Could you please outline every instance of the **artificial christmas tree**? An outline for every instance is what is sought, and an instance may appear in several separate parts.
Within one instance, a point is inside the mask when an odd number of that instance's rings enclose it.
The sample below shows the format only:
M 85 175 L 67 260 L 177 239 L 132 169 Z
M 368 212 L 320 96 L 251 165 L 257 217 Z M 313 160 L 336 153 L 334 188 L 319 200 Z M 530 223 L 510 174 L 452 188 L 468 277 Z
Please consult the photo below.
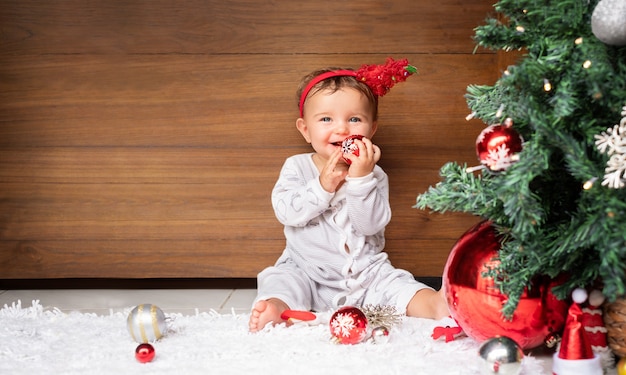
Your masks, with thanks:
M 479 47 L 505 51 L 520 50 L 516 65 L 510 65 L 493 86 L 475 85 L 468 87 L 466 96 L 472 117 L 481 119 L 485 126 L 502 125 L 513 129 L 523 141 L 521 149 L 512 150 L 519 140 L 515 134 L 508 140 L 495 137 L 487 141 L 479 136 L 476 144 L 482 152 L 487 147 L 489 155 L 480 155 L 477 168 L 452 161 L 440 168 L 441 181 L 419 196 L 415 207 L 440 212 L 453 211 L 470 213 L 491 221 L 502 239 L 495 267 L 489 271 L 500 291 L 508 297 L 503 307 L 504 316 L 512 316 L 523 294 L 538 276 L 564 280 L 552 290 L 558 298 L 566 299 L 576 287 L 601 289 L 607 300 L 612 301 L 626 293 L 626 170 L 626 115 L 621 113 L 626 102 L 626 47 L 602 42 L 593 32 L 591 22 L 598 0 L 501 0 L 494 5 L 501 18 L 488 18 L 485 25 L 475 28 L 475 39 Z

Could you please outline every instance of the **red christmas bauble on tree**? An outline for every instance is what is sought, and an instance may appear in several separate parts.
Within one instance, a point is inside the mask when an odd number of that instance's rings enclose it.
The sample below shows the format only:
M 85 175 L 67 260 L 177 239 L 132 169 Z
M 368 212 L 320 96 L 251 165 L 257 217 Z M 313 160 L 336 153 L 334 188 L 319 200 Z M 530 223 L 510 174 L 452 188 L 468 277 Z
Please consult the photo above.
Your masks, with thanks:
M 501 171 L 506 169 L 517 160 L 517 155 L 522 149 L 523 139 L 515 129 L 513 129 L 511 120 L 507 119 L 503 124 L 491 125 L 485 128 L 478 136 L 476 142 L 476 149 L 477 155 L 481 163 L 493 171 Z
M 364 312 L 357 307 L 349 306 L 345 306 L 338 309 L 332 316 L 330 320 L 330 331 L 334 341 L 343 344 L 356 344 L 361 342 L 367 337 L 368 329 L 368 320 Z
M 493 279 L 484 275 L 487 270 L 498 264 L 496 259 L 500 246 L 500 240 L 490 221 L 482 221 L 463 234 L 452 249 L 445 266 L 442 282 L 448 305 L 452 316 L 467 335 L 478 341 L 483 341 L 496 336 L 505 336 L 511 338 L 524 349 L 530 349 L 541 345 L 551 333 L 560 332 L 564 324 L 568 307 L 566 302 L 558 300 L 551 292 L 552 287 L 557 284 L 553 281 L 539 282 L 522 295 L 519 304 L 510 320 L 503 316 L 502 309 L 507 300 L 507 296 L 501 293 L 495 284 Z

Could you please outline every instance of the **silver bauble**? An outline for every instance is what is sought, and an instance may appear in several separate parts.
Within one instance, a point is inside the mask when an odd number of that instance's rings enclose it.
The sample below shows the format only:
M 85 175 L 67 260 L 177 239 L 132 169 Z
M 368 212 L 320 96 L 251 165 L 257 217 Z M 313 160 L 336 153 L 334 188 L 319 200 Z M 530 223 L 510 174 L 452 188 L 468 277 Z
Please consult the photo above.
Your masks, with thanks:
M 486 341 L 479 347 L 479 355 L 481 359 L 481 374 L 486 375 L 498 374 L 501 375 L 518 375 L 521 371 L 521 362 L 524 356 L 522 349 L 514 340 L 504 336 L 497 336 Z
M 389 340 L 389 330 L 387 327 L 383 326 L 378 326 L 380 327 L 377 327 L 372 330 L 371 337 L 372 341 L 376 344 L 386 344 Z
M 622 46 L 626 45 L 626 0 L 601 0 L 594 9 L 591 19 L 591 26 L 593 34 L 601 41 L 609 45 Z
M 162 337 L 166 330 L 166 323 L 165 316 L 162 310 L 155 305 L 149 304 L 141 304 L 132 309 L 127 319 L 127 328 L 133 340 L 139 343 L 148 343 L 156 341 Z

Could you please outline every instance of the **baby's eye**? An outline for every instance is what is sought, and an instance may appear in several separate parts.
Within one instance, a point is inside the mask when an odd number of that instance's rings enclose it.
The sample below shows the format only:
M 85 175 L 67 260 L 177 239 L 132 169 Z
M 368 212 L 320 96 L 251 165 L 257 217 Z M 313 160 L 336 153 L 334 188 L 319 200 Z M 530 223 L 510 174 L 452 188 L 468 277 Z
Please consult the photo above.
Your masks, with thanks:
M 353 122 L 359 122 L 362 120 L 358 117 L 353 117 L 348 121 Z
M 331 120 L 331 118 L 329 117 L 323 117 L 319 120 L 322 122 L 330 122 Z

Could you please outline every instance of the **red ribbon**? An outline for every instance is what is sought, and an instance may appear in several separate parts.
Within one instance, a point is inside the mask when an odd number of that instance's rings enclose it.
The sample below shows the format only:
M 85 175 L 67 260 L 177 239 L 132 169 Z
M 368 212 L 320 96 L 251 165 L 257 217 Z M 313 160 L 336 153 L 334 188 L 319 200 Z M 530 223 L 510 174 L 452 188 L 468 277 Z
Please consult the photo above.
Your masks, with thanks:
M 432 338 L 436 340 L 443 336 L 445 336 L 445 341 L 446 343 L 454 340 L 454 336 L 461 333 L 462 332 L 462 328 L 458 326 L 456 327 L 444 326 L 446 327 L 440 326 L 436 327 L 435 327 L 432 334 Z

